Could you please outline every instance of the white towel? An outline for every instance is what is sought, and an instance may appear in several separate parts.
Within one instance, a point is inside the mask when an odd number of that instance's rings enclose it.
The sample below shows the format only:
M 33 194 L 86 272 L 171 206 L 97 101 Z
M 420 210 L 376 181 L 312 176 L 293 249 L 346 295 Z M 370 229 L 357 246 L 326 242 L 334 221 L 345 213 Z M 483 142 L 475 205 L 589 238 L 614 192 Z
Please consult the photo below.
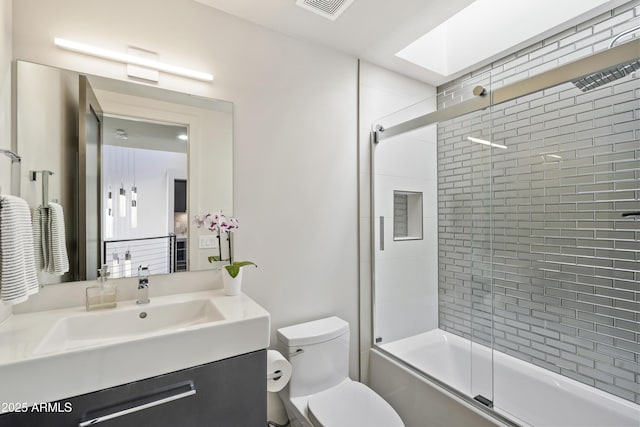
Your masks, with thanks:
M 47 238 L 48 214 L 46 208 L 40 206 L 32 210 L 32 224 L 33 232 L 34 250 L 36 266 L 37 271 L 42 271 L 47 269 L 49 259 L 47 251 L 48 245 L 46 240 Z
M 47 272 L 57 275 L 62 275 L 69 271 L 69 264 L 65 240 L 65 233 L 64 216 L 62 206 L 56 203 L 49 202 L 48 216 L 47 239 L 46 237 L 48 259 L 47 266 Z
M 39 288 L 35 264 L 32 228 L 30 212 L 28 205 L 23 199 L 14 196 L 2 195 L 0 199 L 0 299 L 7 304 L 16 304 L 26 301 L 28 296 L 38 292 Z

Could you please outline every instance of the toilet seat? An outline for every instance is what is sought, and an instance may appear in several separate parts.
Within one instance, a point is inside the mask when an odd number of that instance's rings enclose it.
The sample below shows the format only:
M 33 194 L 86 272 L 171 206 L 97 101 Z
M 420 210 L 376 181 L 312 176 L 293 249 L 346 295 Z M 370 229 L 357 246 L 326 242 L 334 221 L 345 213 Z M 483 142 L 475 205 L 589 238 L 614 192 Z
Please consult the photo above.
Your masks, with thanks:
M 310 397 L 307 404 L 309 418 L 316 427 L 352 427 L 356 426 L 381 427 L 405 427 L 399 416 L 385 400 L 365 385 L 354 381 L 348 380 L 336 386 Z

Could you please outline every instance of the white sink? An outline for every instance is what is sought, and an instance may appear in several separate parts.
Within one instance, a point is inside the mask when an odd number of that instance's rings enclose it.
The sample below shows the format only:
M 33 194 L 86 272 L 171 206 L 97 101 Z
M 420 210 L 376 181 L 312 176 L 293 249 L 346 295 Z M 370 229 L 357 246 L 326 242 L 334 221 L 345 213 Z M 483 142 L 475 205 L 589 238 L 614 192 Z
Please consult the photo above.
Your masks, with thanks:
M 168 302 L 160 305 L 150 304 L 96 312 L 91 312 L 71 315 L 64 317 L 57 321 L 35 350 L 33 354 L 40 354 L 64 351 L 96 345 L 102 345 L 111 342 L 135 339 L 154 334 L 181 330 L 194 325 L 225 320 L 223 316 L 210 299 L 197 299 L 188 301 Z
M 0 402 L 22 402 L 32 404 L 59 400 L 209 363 L 243 354 L 268 348 L 270 336 L 270 314 L 245 294 L 233 297 L 225 296 L 222 290 L 205 291 L 152 297 L 150 303 L 138 306 L 134 301 L 119 302 L 118 308 L 89 312 L 81 307 L 13 315 L 0 324 Z

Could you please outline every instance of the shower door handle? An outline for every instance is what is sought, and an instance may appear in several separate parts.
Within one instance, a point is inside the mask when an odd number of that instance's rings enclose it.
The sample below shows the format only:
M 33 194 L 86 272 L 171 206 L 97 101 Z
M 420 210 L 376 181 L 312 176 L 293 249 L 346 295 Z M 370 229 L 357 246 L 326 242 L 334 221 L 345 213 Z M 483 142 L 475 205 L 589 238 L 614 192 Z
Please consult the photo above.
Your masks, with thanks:
M 379 219 L 379 231 L 380 251 L 384 251 L 384 216 L 380 216 Z

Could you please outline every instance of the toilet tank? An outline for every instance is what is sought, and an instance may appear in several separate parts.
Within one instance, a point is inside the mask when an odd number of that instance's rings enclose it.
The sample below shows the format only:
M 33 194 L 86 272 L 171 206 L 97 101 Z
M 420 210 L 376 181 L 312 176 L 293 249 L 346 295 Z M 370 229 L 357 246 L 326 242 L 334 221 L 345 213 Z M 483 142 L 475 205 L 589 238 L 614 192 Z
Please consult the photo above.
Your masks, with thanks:
M 348 378 L 349 350 L 349 324 L 336 316 L 327 318 L 278 329 L 277 334 L 279 351 L 288 359 L 292 366 L 292 374 L 288 387 L 289 397 L 295 397 L 313 394 L 334 386 Z

